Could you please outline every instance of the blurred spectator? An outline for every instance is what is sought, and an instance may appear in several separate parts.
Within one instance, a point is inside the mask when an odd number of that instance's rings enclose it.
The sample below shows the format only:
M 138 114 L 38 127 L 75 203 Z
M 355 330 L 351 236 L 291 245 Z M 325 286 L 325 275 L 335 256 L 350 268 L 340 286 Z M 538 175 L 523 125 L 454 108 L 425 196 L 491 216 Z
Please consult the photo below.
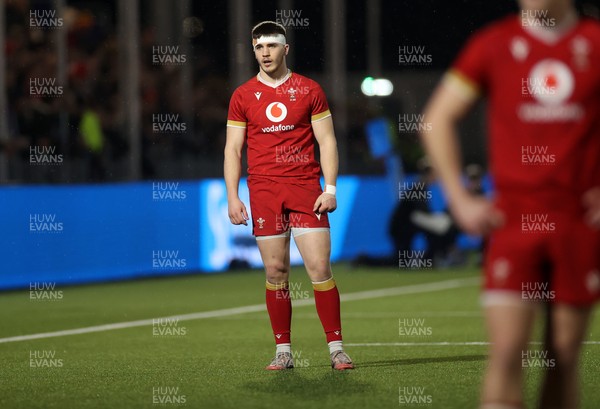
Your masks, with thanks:
M 112 6 L 92 4 L 97 9 L 91 10 L 68 6 L 63 14 L 64 25 L 51 29 L 30 27 L 30 9 L 53 8 L 53 3 L 41 1 L 34 4 L 28 0 L 7 0 L 6 5 L 6 40 L 4 46 L 6 61 L 6 83 L 8 99 L 9 141 L 0 147 L 11 159 L 11 179 L 21 181 L 60 182 L 58 167 L 29 166 L 29 148 L 37 146 L 55 147 L 66 159 L 66 181 L 91 181 L 126 179 L 128 142 L 123 130 L 123 109 L 125 105 L 119 90 L 120 72 L 117 37 Z M 184 155 L 190 165 L 203 162 L 199 158 L 213 158 L 222 151 L 229 93 L 225 73 L 215 76 L 210 74 L 211 61 L 201 47 L 189 47 L 193 55 L 187 56 L 187 63 L 192 64 L 193 80 L 188 85 L 180 81 L 181 66 L 176 64 L 153 64 L 153 46 L 158 45 L 153 27 L 142 27 L 140 39 L 140 82 L 139 89 L 142 106 L 142 173 L 145 178 L 161 177 L 168 168 L 178 168 L 188 176 L 196 176 L 181 163 Z M 56 81 L 58 64 L 55 36 L 56 30 L 67 30 L 67 83 L 58 93 L 53 95 L 32 95 L 29 81 L 34 77 L 46 81 Z M 187 132 L 169 132 L 157 133 L 152 131 L 152 116 L 156 114 L 183 114 L 181 86 L 190 87 L 191 104 L 196 108 L 191 118 L 185 117 Z M 66 119 L 68 125 L 61 128 L 60 123 Z
M 418 162 L 419 174 L 418 181 L 409 185 L 404 192 L 401 192 L 401 200 L 392 215 L 389 226 L 389 233 L 393 240 L 396 253 L 403 255 L 412 255 L 427 260 L 431 260 L 432 264 L 440 266 L 453 265 L 461 261 L 456 250 L 455 242 L 459 232 L 447 210 L 432 212 L 430 205 L 432 197 L 430 189 L 431 185 L 436 179 L 434 172 L 427 160 L 423 158 Z M 427 243 L 426 250 L 422 253 L 412 251 L 414 237 L 420 233 L 425 236 Z

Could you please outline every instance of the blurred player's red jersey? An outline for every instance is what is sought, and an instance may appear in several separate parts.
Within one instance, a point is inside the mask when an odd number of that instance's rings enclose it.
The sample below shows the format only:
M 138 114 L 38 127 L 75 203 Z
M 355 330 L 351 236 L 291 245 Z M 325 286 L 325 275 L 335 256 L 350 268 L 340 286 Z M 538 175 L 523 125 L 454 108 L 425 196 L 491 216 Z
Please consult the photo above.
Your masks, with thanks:
M 276 86 L 264 82 L 257 76 L 238 87 L 233 94 L 230 101 L 227 126 L 247 129 L 247 142 L 248 172 L 250 176 L 260 176 L 294 183 L 313 182 L 320 177 L 320 166 L 314 156 L 314 145 L 315 139 L 311 123 L 331 116 L 324 92 L 315 81 L 295 73 L 291 74 Z
M 562 34 L 550 39 L 524 25 L 520 18 L 512 16 L 492 25 L 473 36 L 455 63 L 449 75 L 464 87 L 465 92 L 478 91 L 488 96 L 489 147 L 492 173 L 499 193 L 523 202 L 542 189 L 549 195 L 537 195 L 537 199 L 547 208 L 563 208 L 579 211 L 581 193 L 600 183 L 600 23 L 586 19 L 575 21 Z

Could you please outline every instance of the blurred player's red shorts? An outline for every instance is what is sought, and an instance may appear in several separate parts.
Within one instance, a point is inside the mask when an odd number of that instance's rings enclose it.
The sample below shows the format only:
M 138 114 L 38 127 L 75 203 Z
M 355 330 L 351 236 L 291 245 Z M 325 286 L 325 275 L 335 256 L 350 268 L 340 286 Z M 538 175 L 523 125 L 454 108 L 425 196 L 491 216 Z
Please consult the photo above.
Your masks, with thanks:
M 279 235 L 293 228 L 329 228 L 329 224 L 327 214 L 322 214 L 319 220 L 313 211 L 313 207 L 322 190 L 318 180 L 309 184 L 302 184 L 284 183 L 266 178 L 254 176 L 249 176 L 248 183 L 253 229 L 253 235 L 261 236 Z
M 572 200 L 569 205 L 563 192 L 563 197 L 551 197 L 537 198 L 536 205 L 524 202 L 522 198 L 511 200 L 505 197 L 497 201 L 496 206 L 504 213 L 506 220 L 504 226 L 493 233 L 489 240 L 485 264 L 485 287 L 487 299 L 498 290 L 518 293 L 522 299 L 563 303 L 580 306 L 589 306 L 600 298 L 600 231 L 593 229 L 583 222 L 583 213 L 579 200 Z

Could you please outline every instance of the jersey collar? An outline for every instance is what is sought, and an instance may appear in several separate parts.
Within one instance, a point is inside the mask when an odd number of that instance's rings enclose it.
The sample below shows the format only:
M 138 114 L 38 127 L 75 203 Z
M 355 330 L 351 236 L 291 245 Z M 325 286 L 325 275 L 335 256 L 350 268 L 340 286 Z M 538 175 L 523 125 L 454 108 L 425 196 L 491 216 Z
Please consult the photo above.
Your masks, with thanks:
M 577 25 L 578 21 L 578 14 L 574 11 L 570 11 L 565 17 L 561 23 L 553 27 L 544 27 L 532 25 L 523 26 L 523 28 L 528 34 L 546 44 L 551 45 L 558 43 L 573 27 Z
M 289 68 L 288 71 L 286 75 L 280 80 L 275 82 L 276 83 L 271 83 L 264 80 L 260 75 L 260 74 L 261 73 L 257 74 L 257 80 L 262 83 L 270 87 L 275 88 L 287 81 L 292 75 L 292 72 Z

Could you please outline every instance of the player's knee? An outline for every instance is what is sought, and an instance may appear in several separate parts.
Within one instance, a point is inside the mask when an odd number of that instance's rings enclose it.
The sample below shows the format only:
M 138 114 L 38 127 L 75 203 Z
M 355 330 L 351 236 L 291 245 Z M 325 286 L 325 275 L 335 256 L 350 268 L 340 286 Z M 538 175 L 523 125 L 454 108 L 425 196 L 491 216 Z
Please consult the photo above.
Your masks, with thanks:
M 310 276 L 312 281 L 325 281 L 331 277 L 331 269 L 329 260 L 324 258 L 325 259 L 318 259 L 305 262 L 305 266 Z
M 266 277 L 269 282 L 275 284 L 287 281 L 289 272 L 289 269 L 285 263 L 280 261 L 270 261 L 272 262 L 265 263 L 265 267 Z

